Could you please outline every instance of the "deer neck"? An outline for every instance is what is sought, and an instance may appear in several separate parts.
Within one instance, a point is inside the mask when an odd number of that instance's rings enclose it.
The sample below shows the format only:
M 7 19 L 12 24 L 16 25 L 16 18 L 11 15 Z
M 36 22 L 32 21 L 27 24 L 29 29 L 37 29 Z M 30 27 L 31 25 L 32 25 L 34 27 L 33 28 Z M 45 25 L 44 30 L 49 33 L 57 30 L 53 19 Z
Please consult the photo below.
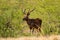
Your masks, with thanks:
M 29 17 L 26 17 L 26 21 L 30 20 L 29 19 Z

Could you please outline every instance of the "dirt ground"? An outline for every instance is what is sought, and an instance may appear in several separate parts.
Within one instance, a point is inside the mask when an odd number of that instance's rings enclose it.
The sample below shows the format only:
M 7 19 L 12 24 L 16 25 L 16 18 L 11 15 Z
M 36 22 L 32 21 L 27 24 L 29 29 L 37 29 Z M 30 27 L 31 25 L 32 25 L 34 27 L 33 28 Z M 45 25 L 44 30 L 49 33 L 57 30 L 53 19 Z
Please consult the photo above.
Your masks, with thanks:
M 45 36 L 33 37 L 25 37 L 13 38 L 0 38 L 0 40 L 60 40 L 60 35 L 53 35 L 51 36 Z

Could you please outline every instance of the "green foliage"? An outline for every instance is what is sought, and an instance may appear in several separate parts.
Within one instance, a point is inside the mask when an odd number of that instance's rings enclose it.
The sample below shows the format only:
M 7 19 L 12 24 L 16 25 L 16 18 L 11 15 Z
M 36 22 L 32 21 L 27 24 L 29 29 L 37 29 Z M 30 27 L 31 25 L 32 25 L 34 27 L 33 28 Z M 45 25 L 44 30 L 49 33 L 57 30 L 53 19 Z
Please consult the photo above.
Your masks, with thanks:
M 60 34 L 60 29 L 59 31 L 60 27 L 60 0 L 0 0 L 0 37 L 12 37 L 25 36 L 29 36 L 32 34 L 28 33 L 23 33 L 26 31 L 24 29 L 28 30 L 28 28 L 25 28 L 25 26 L 28 27 L 25 22 L 24 24 L 23 21 L 24 20 L 22 20 L 24 16 L 23 15 L 22 9 L 25 9 L 26 8 L 28 12 L 28 9 L 33 10 L 31 9 L 36 8 L 35 11 L 34 11 L 30 14 L 29 18 L 34 18 L 32 19 L 38 18 L 42 19 L 43 23 L 42 24 L 42 32 L 40 32 L 44 35 L 45 35 L 49 34 L 47 35 L 55 34 Z

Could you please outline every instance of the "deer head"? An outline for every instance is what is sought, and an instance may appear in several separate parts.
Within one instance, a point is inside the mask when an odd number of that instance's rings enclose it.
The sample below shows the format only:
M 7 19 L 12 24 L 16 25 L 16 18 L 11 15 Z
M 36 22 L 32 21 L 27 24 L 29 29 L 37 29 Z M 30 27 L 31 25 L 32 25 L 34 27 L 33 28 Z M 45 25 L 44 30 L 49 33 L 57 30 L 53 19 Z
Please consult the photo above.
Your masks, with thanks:
M 30 10 L 30 8 L 27 13 L 26 10 L 26 9 L 23 10 L 24 16 L 23 20 L 28 20 L 29 18 L 27 17 L 31 14 L 30 13 L 34 11 L 35 9 Z

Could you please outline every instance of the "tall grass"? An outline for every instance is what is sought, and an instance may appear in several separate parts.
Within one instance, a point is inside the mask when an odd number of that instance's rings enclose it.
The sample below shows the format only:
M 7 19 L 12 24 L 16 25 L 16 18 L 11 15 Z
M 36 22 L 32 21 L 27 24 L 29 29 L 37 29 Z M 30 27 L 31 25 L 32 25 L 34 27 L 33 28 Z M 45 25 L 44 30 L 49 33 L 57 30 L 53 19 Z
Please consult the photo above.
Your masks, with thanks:
M 32 19 L 38 18 L 42 19 L 43 23 L 42 24 L 42 29 L 41 27 L 42 31 L 41 34 L 44 35 L 58 34 L 60 34 L 60 29 L 59 31 L 60 27 L 60 6 L 59 8 L 60 4 L 60 0 L 0 0 L 0 37 L 11 37 L 24 36 L 30 36 L 31 34 L 25 31 L 29 29 L 28 27 L 29 26 L 25 24 L 27 23 L 24 23 L 22 19 L 23 19 L 24 15 L 23 14 L 22 9 L 25 9 L 26 8 L 28 12 L 28 9 L 31 9 L 36 8 L 35 11 L 30 14 L 29 18 L 34 18 Z

